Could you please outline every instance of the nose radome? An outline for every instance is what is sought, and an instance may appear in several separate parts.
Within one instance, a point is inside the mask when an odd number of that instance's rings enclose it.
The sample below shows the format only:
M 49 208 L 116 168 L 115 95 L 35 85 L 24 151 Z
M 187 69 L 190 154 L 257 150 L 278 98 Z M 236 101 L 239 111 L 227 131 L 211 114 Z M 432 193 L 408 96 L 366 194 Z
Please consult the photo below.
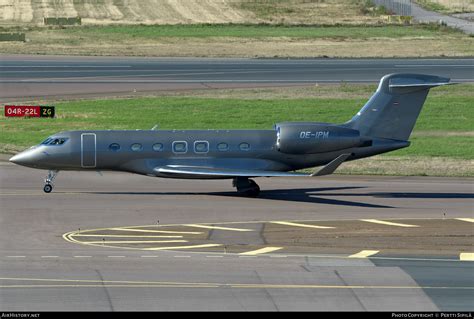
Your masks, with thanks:
M 15 155 L 9 159 L 9 161 L 15 164 L 20 164 L 21 166 L 21 160 L 22 156 L 20 152 L 19 154 Z
M 18 165 L 28 166 L 36 164 L 37 160 L 38 160 L 36 152 L 33 150 L 28 150 L 15 155 L 9 159 L 9 161 Z

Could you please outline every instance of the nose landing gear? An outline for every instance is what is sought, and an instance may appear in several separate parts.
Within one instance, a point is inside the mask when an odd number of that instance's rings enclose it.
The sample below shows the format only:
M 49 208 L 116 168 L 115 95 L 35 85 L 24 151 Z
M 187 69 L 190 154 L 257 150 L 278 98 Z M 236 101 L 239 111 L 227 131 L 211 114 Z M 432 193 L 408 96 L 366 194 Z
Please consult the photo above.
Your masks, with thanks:
M 55 178 L 59 172 L 58 170 L 49 170 L 48 174 L 45 180 L 45 184 L 43 189 L 45 193 L 50 193 L 53 189 L 53 182 Z
M 260 189 L 257 183 L 254 181 L 245 177 L 237 177 L 233 179 L 233 186 L 237 188 L 237 191 L 241 194 L 245 196 L 252 197 L 256 197 L 260 194 Z

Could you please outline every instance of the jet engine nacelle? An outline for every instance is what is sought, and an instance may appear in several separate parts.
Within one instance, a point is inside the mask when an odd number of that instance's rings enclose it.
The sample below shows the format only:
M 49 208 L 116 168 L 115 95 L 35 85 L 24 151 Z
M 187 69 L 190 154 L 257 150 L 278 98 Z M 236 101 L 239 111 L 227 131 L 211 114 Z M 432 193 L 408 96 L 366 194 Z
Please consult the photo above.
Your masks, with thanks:
M 281 123 L 276 125 L 277 135 L 277 139 L 276 146 L 279 151 L 283 153 L 294 154 L 310 154 L 335 151 L 353 147 L 365 146 L 367 141 L 361 138 L 358 130 L 322 123 Z

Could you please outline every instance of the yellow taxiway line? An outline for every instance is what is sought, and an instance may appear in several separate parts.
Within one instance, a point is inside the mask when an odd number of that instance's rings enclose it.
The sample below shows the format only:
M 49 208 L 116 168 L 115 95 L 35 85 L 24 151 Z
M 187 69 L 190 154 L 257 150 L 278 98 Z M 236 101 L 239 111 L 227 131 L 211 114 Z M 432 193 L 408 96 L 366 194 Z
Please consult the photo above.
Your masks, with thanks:
M 176 234 L 196 234 L 194 235 L 202 234 L 202 232 L 193 232 L 173 231 L 154 230 L 144 229 L 140 229 L 123 227 L 119 227 L 117 228 L 108 228 L 108 230 L 121 231 L 141 232 L 159 233 Z
M 85 241 L 81 243 L 88 244 L 139 244 L 158 243 L 184 243 L 189 242 L 186 240 L 165 240 L 161 241 Z
M 203 244 L 201 245 L 195 245 L 183 246 L 163 247 L 141 248 L 143 249 L 140 250 L 151 250 L 153 251 L 158 250 L 167 250 L 186 249 L 206 248 L 218 247 L 223 245 L 221 244 Z
M 183 236 L 179 235 L 120 235 L 100 234 L 85 234 L 77 233 L 70 236 L 77 237 L 94 237 L 115 238 L 183 238 Z
M 321 229 L 334 229 L 335 227 L 326 226 L 322 226 L 305 224 L 297 223 L 282 221 L 272 221 L 269 223 L 296 227 L 312 228 Z
M 400 227 L 419 227 L 418 225 L 414 225 L 398 223 L 390 222 L 374 219 L 361 219 L 361 221 L 372 223 L 380 224 L 385 225 Z
M 61 288 L 102 288 L 106 287 L 115 288 L 228 288 L 253 289 L 400 289 L 406 290 L 409 289 L 445 289 L 474 290 L 473 286 L 418 286 L 362 285 L 328 285 L 306 284 L 276 284 L 256 283 L 258 284 L 248 283 L 239 284 L 233 283 L 179 282 L 130 281 L 110 281 L 65 279 L 15 278 L 0 278 L 0 281 L 12 282 L 31 282 L 28 284 L 17 284 L 0 285 L 0 288 L 48 288 L 52 287 Z M 30 283 L 39 282 L 36 284 Z

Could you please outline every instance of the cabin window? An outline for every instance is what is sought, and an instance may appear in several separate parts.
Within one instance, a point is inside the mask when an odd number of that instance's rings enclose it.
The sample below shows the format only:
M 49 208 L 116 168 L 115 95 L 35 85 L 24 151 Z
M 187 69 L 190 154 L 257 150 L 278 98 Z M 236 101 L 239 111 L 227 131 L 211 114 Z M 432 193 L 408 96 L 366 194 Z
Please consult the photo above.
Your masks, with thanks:
M 245 142 L 244 142 L 239 145 L 239 149 L 243 151 L 249 151 L 250 149 L 250 144 L 249 144 Z
M 164 147 L 162 143 L 155 143 L 154 145 L 153 143 L 152 149 L 153 147 L 153 151 L 159 152 L 163 151 Z
M 227 143 L 223 142 L 221 144 L 220 142 L 217 146 L 218 151 L 228 151 L 229 149 L 229 145 Z
M 135 152 L 141 151 L 142 149 L 142 145 L 139 143 L 135 143 L 131 145 L 131 150 Z
M 109 145 L 109 150 L 114 151 L 115 151 L 115 152 L 120 150 L 120 145 L 117 143 L 113 143 Z
M 174 153 L 186 153 L 187 151 L 187 142 L 183 141 L 176 141 L 172 143 L 172 148 Z
M 209 142 L 207 141 L 195 141 L 194 144 L 194 149 L 195 153 L 208 153 L 209 151 Z

